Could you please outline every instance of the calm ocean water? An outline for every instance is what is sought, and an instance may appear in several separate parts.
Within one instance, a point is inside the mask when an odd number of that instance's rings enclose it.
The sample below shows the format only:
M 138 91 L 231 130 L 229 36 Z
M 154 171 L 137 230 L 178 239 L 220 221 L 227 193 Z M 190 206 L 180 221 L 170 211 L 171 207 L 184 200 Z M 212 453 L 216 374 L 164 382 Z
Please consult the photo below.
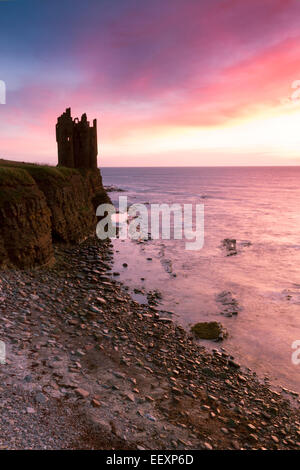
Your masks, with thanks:
M 127 191 L 126 193 L 111 193 L 112 201 L 117 202 L 119 195 L 127 195 L 129 203 L 204 203 L 205 219 L 205 236 L 204 247 L 199 251 L 187 251 L 182 240 L 158 240 L 140 244 L 130 241 L 114 241 L 117 252 L 114 270 L 120 272 L 122 281 L 131 289 L 158 290 L 162 293 L 162 308 L 175 312 L 175 320 L 187 328 L 197 321 L 219 321 L 229 330 L 229 337 L 221 344 L 212 343 L 212 347 L 223 347 L 244 365 L 256 371 L 260 377 L 269 376 L 272 382 L 300 392 L 300 365 L 294 365 L 291 360 L 292 351 L 291 344 L 300 337 L 300 167 L 265 167 L 197 168 L 102 168 L 104 184 L 117 186 Z M 227 317 L 221 314 L 221 306 L 216 297 L 224 291 L 230 291 L 242 309 L 237 316 Z M 237 239 L 238 255 L 227 257 L 221 245 L 224 238 Z M 124 262 L 128 263 L 128 269 L 121 266 Z

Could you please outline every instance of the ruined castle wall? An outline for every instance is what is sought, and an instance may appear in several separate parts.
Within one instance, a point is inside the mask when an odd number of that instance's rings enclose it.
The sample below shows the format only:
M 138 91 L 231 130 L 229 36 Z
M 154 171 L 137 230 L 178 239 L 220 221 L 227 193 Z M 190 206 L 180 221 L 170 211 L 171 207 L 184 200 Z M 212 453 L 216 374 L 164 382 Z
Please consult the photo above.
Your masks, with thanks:
M 71 117 L 71 111 L 69 107 L 58 119 L 56 127 L 56 138 L 58 145 L 58 168 L 0 160 L 0 267 L 13 266 L 24 268 L 36 265 L 49 263 L 53 261 L 53 242 L 75 243 L 79 242 L 95 231 L 96 223 L 96 207 L 101 203 L 110 201 L 103 187 L 100 171 L 97 167 L 97 123 L 94 119 L 92 128 L 84 113 L 80 121 Z
M 74 132 L 73 128 L 74 126 L 72 118 L 70 109 L 67 109 L 65 113 L 64 113 L 58 118 L 58 122 L 56 126 L 56 140 L 58 143 L 58 165 L 67 167 L 74 168 Z
M 58 148 L 58 162 L 59 166 L 64 166 L 70 168 L 84 168 L 97 169 L 97 156 L 98 152 L 97 143 L 97 121 L 93 120 L 93 126 L 91 127 L 86 115 L 87 114 L 83 114 L 80 121 L 76 118 L 73 120 L 71 116 L 71 109 L 69 107 L 58 119 L 56 127 L 56 137 Z

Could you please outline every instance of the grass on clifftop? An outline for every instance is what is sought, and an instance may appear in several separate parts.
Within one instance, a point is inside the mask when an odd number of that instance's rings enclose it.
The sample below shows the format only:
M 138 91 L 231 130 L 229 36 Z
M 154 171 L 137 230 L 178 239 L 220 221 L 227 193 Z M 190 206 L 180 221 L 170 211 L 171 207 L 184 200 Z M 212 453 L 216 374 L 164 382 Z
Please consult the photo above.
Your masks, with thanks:
M 0 159 L 0 171 L 2 174 L 2 178 L 0 177 L 0 184 L 3 185 L 12 186 L 17 183 L 26 184 L 26 175 L 31 184 L 33 184 L 34 180 L 41 183 L 58 184 L 65 182 L 73 175 L 80 174 L 80 172 L 76 169 L 61 167 L 56 167 L 45 165 L 39 165 L 21 162 L 15 162 Z M 18 172 L 20 172 L 18 182 L 16 179 Z M 23 175 L 23 181 L 21 177 L 21 171 Z
M 29 196 L 31 190 L 27 187 L 32 185 L 32 191 L 36 191 L 38 188 L 44 192 L 46 191 L 46 188 L 51 188 L 60 187 L 68 184 L 72 177 L 77 175 L 85 178 L 91 170 L 87 169 L 77 169 L 62 167 L 56 167 L 48 165 L 40 165 L 23 162 L 18 162 L 0 159 L 0 208 L 6 201 L 17 202 Z
M 46 185 L 53 186 L 63 185 L 69 180 L 72 175 L 80 174 L 79 170 L 62 167 L 58 168 L 45 165 L 38 165 L 20 162 L 14 162 L 0 159 L 0 208 L 5 202 L 17 203 L 30 196 L 30 194 L 38 189 L 40 183 L 44 188 Z
M 35 182 L 28 172 L 20 168 L 4 167 L 0 167 L 0 208 L 7 202 L 14 203 L 18 203 L 28 196 L 32 192 L 32 188 L 36 188 Z
M 75 174 L 80 174 L 75 169 L 65 168 L 58 168 L 47 166 L 43 166 L 23 165 L 22 168 L 28 172 L 32 176 L 35 181 L 43 183 L 55 184 L 59 184 L 69 180 L 70 177 Z
M 31 185 L 35 184 L 33 179 L 28 172 L 21 168 L 3 167 L 0 166 L 0 186 L 6 186 L 13 187 L 17 185 Z

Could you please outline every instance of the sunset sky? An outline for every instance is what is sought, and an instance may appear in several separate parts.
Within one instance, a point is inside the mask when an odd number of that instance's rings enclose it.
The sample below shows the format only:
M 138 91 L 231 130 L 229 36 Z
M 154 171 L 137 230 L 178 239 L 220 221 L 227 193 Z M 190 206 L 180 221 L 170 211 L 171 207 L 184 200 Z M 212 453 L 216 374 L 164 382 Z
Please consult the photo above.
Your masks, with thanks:
M 0 0 L 0 80 L 5 81 L 7 89 L 6 104 L 0 106 L 0 157 L 21 160 L 57 164 L 57 154 L 54 130 L 57 116 L 70 106 L 74 118 L 86 111 L 89 119 L 98 118 L 99 150 L 99 166 L 264 165 L 300 164 L 300 100 L 295 81 L 300 80 L 300 0 L 9 0 Z

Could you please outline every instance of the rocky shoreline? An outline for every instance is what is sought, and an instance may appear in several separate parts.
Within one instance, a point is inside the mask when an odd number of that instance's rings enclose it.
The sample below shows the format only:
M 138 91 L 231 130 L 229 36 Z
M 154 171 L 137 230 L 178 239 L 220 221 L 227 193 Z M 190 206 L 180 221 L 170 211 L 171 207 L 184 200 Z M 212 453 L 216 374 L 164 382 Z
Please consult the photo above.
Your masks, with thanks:
M 0 366 L 1 383 L 0 388 L 1 426 L 0 449 L 257 449 L 300 449 L 300 417 L 298 408 L 294 408 L 286 398 L 258 381 L 254 374 L 241 368 L 217 343 L 213 355 L 197 344 L 192 336 L 169 319 L 160 317 L 158 309 L 135 302 L 128 294 L 125 288 L 110 275 L 113 252 L 109 242 L 102 242 L 93 237 L 76 246 L 55 245 L 56 265 L 28 270 L 4 270 L 0 272 L 0 308 L 1 312 L 0 339 L 7 344 L 7 364 Z

